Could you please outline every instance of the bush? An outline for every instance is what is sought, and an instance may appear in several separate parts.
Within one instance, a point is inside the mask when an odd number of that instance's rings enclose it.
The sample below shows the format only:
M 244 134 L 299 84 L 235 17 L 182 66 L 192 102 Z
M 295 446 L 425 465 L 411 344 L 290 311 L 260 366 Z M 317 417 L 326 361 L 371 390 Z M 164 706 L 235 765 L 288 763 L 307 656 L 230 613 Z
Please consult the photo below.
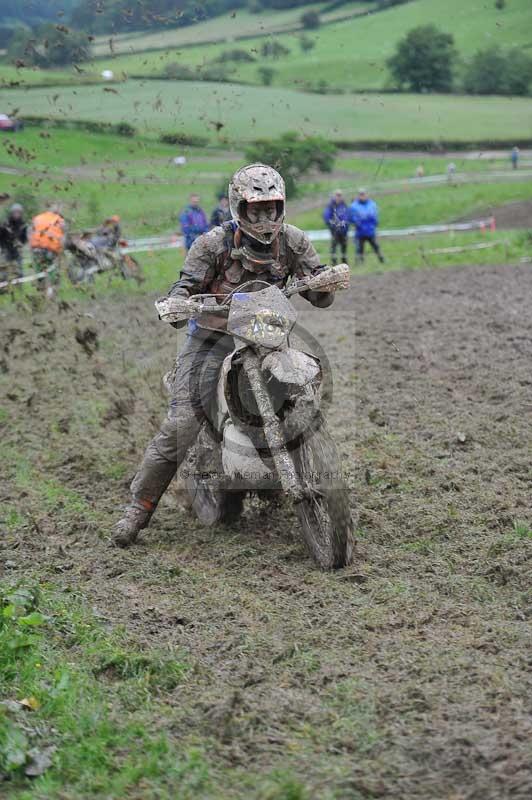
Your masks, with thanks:
M 452 88 L 453 78 L 453 69 L 456 55 L 453 36 L 440 31 L 433 25 L 429 24 L 412 29 L 398 44 L 395 54 L 387 62 L 392 76 L 399 86 L 406 86 L 414 92 L 431 91 L 448 91 Z
M 532 59 L 527 54 L 520 50 L 512 50 L 504 52 L 497 47 L 491 47 L 477 52 L 467 68 L 464 77 L 464 88 L 467 93 L 486 95 L 490 94 L 511 95 L 519 95 L 523 96 L 529 94 L 532 77 Z
M 311 50 L 316 46 L 316 42 L 308 36 L 302 35 L 299 39 L 299 44 L 302 52 L 307 52 Z
M 46 24 L 39 27 L 35 32 L 22 29 L 17 29 L 10 42 L 8 49 L 8 57 L 12 60 L 20 61 L 27 65 L 45 68 L 55 66 L 65 66 L 84 61 L 90 57 L 90 44 L 88 36 L 80 31 L 71 30 L 62 25 Z
M 315 11 L 309 10 L 301 15 L 300 20 L 302 27 L 306 29 L 313 30 L 319 28 L 321 24 L 321 19 L 319 13 Z
M 290 49 L 286 47 L 280 43 L 274 40 L 270 40 L 263 43 L 261 47 L 260 52 L 261 56 L 267 58 L 269 57 L 274 59 L 282 56 L 290 54 Z
M 182 132 L 170 133 L 162 134 L 159 140 L 161 143 L 175 145 L 188 146 L 203 147 L 208 144 L 208 138 L 197 135 L 189 134 Z
M 272 83 L 275 74 L 275 70 L 273 68 L 265 66 L 260 66 L 257 71 L 262 84 L 265 86 L 270 86 Z
M 253 62 L 257 59 L 250 53 L 243 49 L 236 48 L 234 49 L 222 52 L 219 56 L 213 59 L 211 63 L 241 62 Z
M 193 69 L 185 65 L 173 62 L 165 66 L 163 73 L 163 77 L 172 80 L 195 81 L 202 81 L 223 82 L 229 80 L 229 74 L 226 68 L 216 65 L 207 65 L 203 67 L 196 67 Z
M 197 80 L 199 75 L 189 67 L 175 62 L 170 62 L 164 68 L 163 73 L 166 78 L 177 80 Z
M 333 169 L 336 146 L 322 137 L 301 137 L 296 133 L 287 133 L 275 140 L 260 140 L 246 150 L 246 158 L 251 162 L 258 162 L 273 165 L 282 175 L 286 184 L 287 197 L 293 197 L 297 192 L 297 183 L 300 178 L 313 167 L 322 172 L 329 172 Z
M 92 133 L 108 133 L 130 137 L 136 135 L 137 131 L 135 127 L 126 122 L 122 122 L 116 124 L 91 120 L 61 119 L 50 118 L 42 116 L 25 115 L 24 120 L 27 124 L 45 125 L 47 127 L 53 127 L 61 129 L 86 131 Z
M 115 129 L 117 134 L 121 136 L 128 137 L 134 137 L 136 134 L 136 130 L 134 126 L 127 122 L 121 122 L 115 125 Z

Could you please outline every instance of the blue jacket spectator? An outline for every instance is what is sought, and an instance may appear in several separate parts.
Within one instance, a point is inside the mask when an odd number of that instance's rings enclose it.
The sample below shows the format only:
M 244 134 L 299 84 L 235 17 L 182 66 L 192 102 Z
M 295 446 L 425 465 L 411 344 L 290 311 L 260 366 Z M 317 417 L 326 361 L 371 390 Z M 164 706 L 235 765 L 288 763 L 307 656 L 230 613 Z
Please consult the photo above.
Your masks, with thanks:
M 344 200 L 341 192 L 336 192 L 323 212 L 323 218 L 325 223 L 332 233 L 347 234 L 349 226 L 349 209 Z
M 189 204 L 180 215 L 181 230 L 185 240 L 185 247 L 188 250 L 196 239 L 202 234 L 209 230 L 209 224 L 205 213 L 199 204 L 200 199 L 197 194 L 191 195 Z
M 376 203 L 368 197 L 366 192 L 361 190 L 357 198 L 351 205 L 349 211 L 349 220 L 355 225 L 355 238 L 374 238 L 379 222 L 378 208 Z
M 377 241 L 376 234 L 379 221 L 378 210 L 377 204 L 369 198 L 365 189 L 360 189 L 357 198 L 351 205 L 349 210 L 350 214 L 349 218 L 355 227 L 355 243 L 356 259 L 357 263 L 362 263 L 364 259 L 364 254 L 365 244 L 368 242 L 382 264 L 384 260 Z

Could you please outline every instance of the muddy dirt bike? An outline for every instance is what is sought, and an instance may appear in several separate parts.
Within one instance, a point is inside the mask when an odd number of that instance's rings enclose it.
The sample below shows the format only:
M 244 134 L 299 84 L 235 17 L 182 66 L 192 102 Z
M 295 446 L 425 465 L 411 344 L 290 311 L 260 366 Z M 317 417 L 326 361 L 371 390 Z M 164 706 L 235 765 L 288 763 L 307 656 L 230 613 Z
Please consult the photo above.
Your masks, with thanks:
M 226 318 L 226 330 L 234 339 L 234 349 L 223 361 L 217 392 L 183 470 L 192 507 L 200 521 L 208 526 L 234 521 L 240 515 L 246 494 L 253 493 L 270 499 L 280 495 L 291 497 L 300 522 L 305 542 L 314 560 L 323 569 L 342 568 L 351 562 L 353 551 L 352 519 L 347 488 L 343 479 L 336 447 L 328 431 L 321 411 L 323 375 L 322 365 L 317 357 L 290 346 L 289 335 L 295 328 L 297 313 L 287 297 L 309 289 L 315 291 L 348 288 L 349 266 L 343 264 L 323 269 L 312 277 L 294 281 L 283 290 L 260 281 L 244 283 L 218 304 L 216 295 L 196 295 L 189 298 L 169 297 L 155 302 L 160 318 L 171 323 L 198 320 L 205 314 Z
M 128 246 L 126 241 L 120 240 L 114 248 L 97 248 L 86 233 L 78 236 L 72 236 L 66 246 L 69 257 L 67 272 L 71 282 L 75 285 L 93 282 L 95 274 L 117 270 L 123 279 L 133 279 L 140 283 L 143 279 L 140 265 L 130 254 L 122 253 L 121 248 Z

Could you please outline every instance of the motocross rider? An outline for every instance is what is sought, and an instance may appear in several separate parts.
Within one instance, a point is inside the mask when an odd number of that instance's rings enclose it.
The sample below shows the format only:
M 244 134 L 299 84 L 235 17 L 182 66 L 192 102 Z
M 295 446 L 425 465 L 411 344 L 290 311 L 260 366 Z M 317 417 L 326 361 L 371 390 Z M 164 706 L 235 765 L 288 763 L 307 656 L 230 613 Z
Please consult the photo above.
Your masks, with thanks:
M 232 220 L 200 236 L 188 251 L 180 278 L 170 289 L 169 296 L 188 296 L 200 293 L 227 294 L 246 281 L 257 279 L 283 288 L 292 276 L 299 278 L 311 275 L 320 265 L 320 259 L 305 232 L 285 223 L 285 186 L 281 175 L 271 167 L 261 164 L 251 164 L 237 171 L 229 184 L 229 197 Z M 202 315 L 200 322 L 190 321 L 186 343 L 177 360 L 172 377 L 172 396 L 167 415 L 159 431 L 148 446 L 131 487 L 132 499 L 123 516 L 114 526 L 113 543 L 125 548 L 135 541 L 140 530 L 148 525 L 158 503 L 196 437 L 205 418 L 209 399 L 215 394 L 220 369 L 224 359 L 234 348 L 233 339 L 224 332 L 226 320 L 219 317 Z M 333 292 L 306 291 L 301 295 L 316 307 L 329 307 L 335 298 Z
M 121 238 L 120 216 L 114 215 L 106 219 L 102 225 L 97 230 L 91 240 L 91 241 L 97 249 L 112 249 L 117 246 Z

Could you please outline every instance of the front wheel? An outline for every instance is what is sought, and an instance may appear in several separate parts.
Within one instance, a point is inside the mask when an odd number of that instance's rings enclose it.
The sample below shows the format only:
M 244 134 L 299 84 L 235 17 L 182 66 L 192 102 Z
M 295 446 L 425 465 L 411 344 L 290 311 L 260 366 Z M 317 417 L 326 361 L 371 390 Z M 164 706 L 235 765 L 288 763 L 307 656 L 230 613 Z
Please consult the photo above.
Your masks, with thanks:
M 222 489 L 212 481 L 205 481 L 191 475 L 186 480 L 186 486 L 194 512 L 201 523 L 209 527 L 219 524 L 229 525 L 237 521 L 242 512 L 245 495 L 245 492 L 229 491 Z
M 72 257 L 68 259 L 67 266 L 67 274 L 70 281 L 74 286 L 88 282 L 89 279 L 84 265 L 76 259 Z
M 295 505 L 306 544 L 313 558 L 320 568 L 327 570 L 343 568 L 352 562 L 354 549 L 353 524 L 347 487 L 341 475 L 339 457 L 333 440 L 322 421 L 322 425 L 293 453 L 295 465 L 302 484 L 307 490 L 307 496 Z

